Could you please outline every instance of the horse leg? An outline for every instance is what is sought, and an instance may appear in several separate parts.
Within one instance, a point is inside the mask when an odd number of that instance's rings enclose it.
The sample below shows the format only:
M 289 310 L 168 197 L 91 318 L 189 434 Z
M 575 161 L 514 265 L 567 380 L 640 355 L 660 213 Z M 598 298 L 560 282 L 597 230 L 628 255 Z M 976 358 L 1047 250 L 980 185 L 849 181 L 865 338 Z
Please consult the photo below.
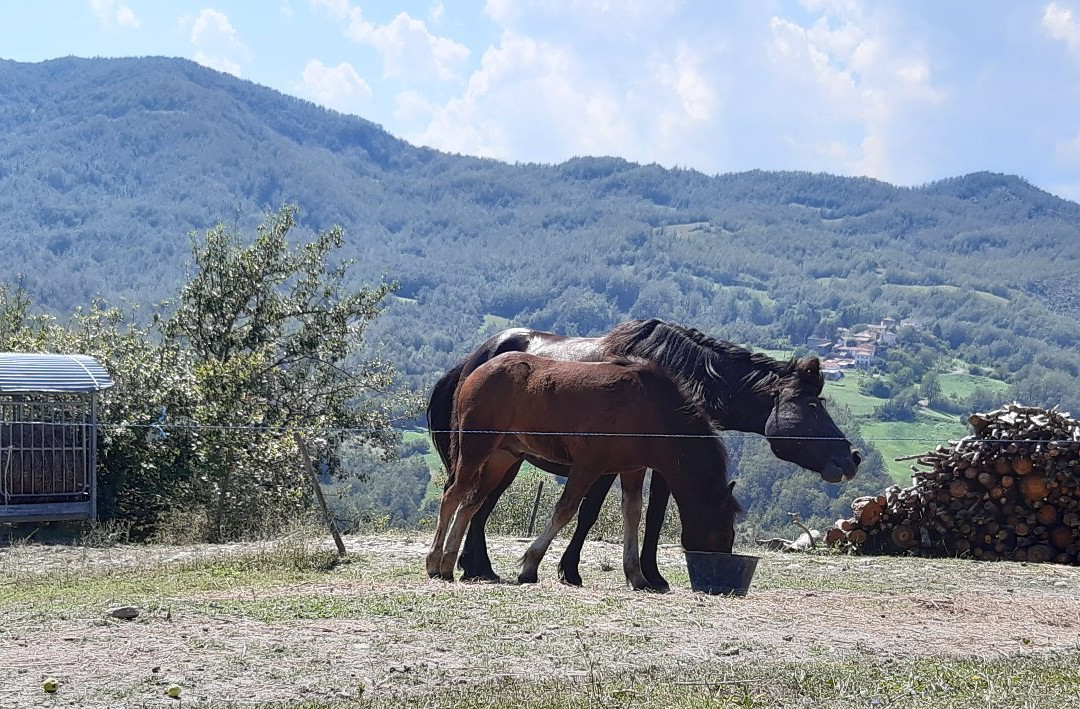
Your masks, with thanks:
M 445 489 L 440 505 L 437 525 L 432 543 L 426 558 L 426 570 L 430 578 L 444 577 L 441 572 L 444 549 L 444 544 L 452 519 L 456 518 L 455 514 L 458 510 L 460 498 L 460 485 L 454 484 Z M 455 482 L 460 481 L 459 476 Z M 453 579 L 452 574 L 449 580 Z
M 646 522 L 640 559 L 642 572 L 648 582 L 647 589 L 666 594 L 670 589 L 669 584 L 659 571 L 657 560 L 657 548 L 666 514 L 667 505 L 670 494 L 668 486 L 661 474 L 653 469 L 651 479 L 649 499 L 646 515 Z
M 522 569 L 518 577 L 519 583 L 536 583 L 538 579 L 538 567 L 551 542 L 563 527 L 570 522 L 576 512 L 587 489 L 595 480 L 594 476 L 578 473 L 571 469 L 571 473 L 567 480 L 547 528 L 532 544 L 521 559 Z
M 458 551 L 466 531 L 467 526 L 476 512 L 483 503 L 483 498 L 472 497 L 459 506 L 449 530 L 445 537 L 444 548 L 440 561 L 439 574 L 442 579 L 449 580 L 454 580 L 454 568 L 457 561 Z
M 446 536 L 440 570 L 443 578 L 453 578 L 454 567 L 458 560 L 458 551 L 467 529 L 478 510 L 482 507 L 490 492 L 497 487 L 508 477 L 512 479 L 520 467 L 522 459 L 506 451 L 495 451 L 485 462 L 480 470 L 479 478 L 467 493 L 464 501 L 459 507 L 450 529 Z
M 463 572 L 462 580 L 470 581 L 484 581 L 497 582 L 501 579 L 493 570 L 487 547 L 485 530 L 486 522 L 500 497 L 516 478 L 523 461 L 520 461 L 507 471 L 506 476 L 498 486 L 488 494 L 483 503 L 471 520 L 458 563 Z
M 589 489 L 581 503 L 574 533 L 560 560 L 558 568 L 560 579 L 565 583 L 577 586 L 582 586 L 582 580 L 579 572 L 580 556 L 581 550 L 589 532 L 597 520 L 605 498 L 615 479 L 615 474 L 600 476 Z
M 642 492 L 645 469 L 621 472 L 623 531 L 624 539 L 623 563 L 624 573 L 629 584 L 636 590 L 648 588 L 648 582 L 642 574 L 638 543 L 638 535 L 642 506 Z

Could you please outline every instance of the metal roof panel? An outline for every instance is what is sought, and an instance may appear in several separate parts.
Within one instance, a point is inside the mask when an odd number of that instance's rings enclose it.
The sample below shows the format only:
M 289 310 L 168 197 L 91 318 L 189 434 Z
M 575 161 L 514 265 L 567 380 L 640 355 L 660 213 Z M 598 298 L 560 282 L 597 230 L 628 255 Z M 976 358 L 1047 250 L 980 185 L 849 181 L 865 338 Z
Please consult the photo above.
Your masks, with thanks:
M 48 354 L 0 352 L 0 393 L 37 392 L 53 392 L 86 393 L 104 390 L 115 384 L 105 368 L 95 358 L 85 355 Z

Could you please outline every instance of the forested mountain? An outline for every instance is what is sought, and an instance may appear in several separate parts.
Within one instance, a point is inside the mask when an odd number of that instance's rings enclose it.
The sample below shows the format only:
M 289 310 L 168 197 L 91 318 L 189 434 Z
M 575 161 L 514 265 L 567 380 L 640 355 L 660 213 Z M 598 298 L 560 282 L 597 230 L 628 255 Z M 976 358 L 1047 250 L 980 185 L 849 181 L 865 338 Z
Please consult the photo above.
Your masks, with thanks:
M 223 222 L 251 229 L 269 209 L 295 202 L 307 230 L 344 226 L 357 282 L 399 281 L 398 298 L 374 326 L 372 340 L 420 390 L 491 333 L 511 323 L 588 335 L 628 318 L 656 316 L 697 327 L 719 338 L 792 351 L 809 337 L 890 317 L 920 322 L 919 345 L 1005 380 L 1032 401 L 1080 409 L 1075 379 L 1080 373 L 1080 205 L 1053 196 L 1015 176 L 978 173 L 905 189 L 871 179 L 788 172 L 709 175 L 604 157 L 577 158 L 559 165 L 509 164 L 413 147 L 369 123 L 179 59 L 64 59 L 32 64 L 0 61 L 0 210 L 5 252 L 0 282 L 20 283 L 40 306 L 62 315 L 96 295 L 148 305 L 173 297 L 188 268 L 188 233 Z

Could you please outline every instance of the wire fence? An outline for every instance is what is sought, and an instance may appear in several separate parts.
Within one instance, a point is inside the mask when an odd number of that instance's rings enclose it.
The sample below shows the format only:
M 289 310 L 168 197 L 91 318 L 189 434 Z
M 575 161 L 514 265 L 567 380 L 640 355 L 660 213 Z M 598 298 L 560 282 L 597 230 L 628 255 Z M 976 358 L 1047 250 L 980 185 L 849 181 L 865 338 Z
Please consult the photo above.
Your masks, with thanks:
M 389 426 L 331 427 L 297 425 L 171 423 L 167 422 L 143 423 L 109 423 L 97 422 L 96 427 L 102 430 L 142 430 L 162 434 L 185 431 L 251 432 L 281 434 L 354 435 L 372 435 L 394 431 L 416 433 L 427 435 L 439 434 L 486 435 L 514 435 L 548 437 L 615 437 L 691 439 L 712 438 L 716 434 L 681 434 L 665 432 L 567 431 L 510 430 L 496 429 L 432 429 L 414 426 L 402 427 Z M 740 431 L 719 429 L 717 433 L 725 438 L 767 438 L 771 440 L 821 441 L 850 441 L 846 436 L 790 435 L 768 435 Z M 1067 444 L 1080 442 L 1080 433 L 1064 438 L 1025 438 L 977 439 L 983 442 L 1008 444 Z M 868 443 L 887 442 L 942 442 L 941 434 L 926 433 L 918 435 L 859 437 Z M 67 426 L 94 426 L 89 423 L 81 424 L 56 424 Z M 51 422 L 33 422 L 47 424 Z

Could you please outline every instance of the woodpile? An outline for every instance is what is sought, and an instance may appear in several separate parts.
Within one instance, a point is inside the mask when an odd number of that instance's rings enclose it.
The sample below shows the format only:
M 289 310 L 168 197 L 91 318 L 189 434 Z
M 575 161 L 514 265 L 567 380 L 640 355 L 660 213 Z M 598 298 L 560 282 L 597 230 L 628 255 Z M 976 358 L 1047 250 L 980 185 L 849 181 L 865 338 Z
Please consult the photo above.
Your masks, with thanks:
M 913 466 L 912 487 L 891 486 L 882 495 L 856 498 L 852 503 L 853 517 L 840 520 L 826 533 L 827 544 L 863 553 L 959 556 L 988 560 L 1000 559 L 1077 564 L 1080 559 L 1080 423 L 1063 412 L 1013 404 L 968 418 L 974 433 L 959 441 L 911 458 L 929 471 Z

